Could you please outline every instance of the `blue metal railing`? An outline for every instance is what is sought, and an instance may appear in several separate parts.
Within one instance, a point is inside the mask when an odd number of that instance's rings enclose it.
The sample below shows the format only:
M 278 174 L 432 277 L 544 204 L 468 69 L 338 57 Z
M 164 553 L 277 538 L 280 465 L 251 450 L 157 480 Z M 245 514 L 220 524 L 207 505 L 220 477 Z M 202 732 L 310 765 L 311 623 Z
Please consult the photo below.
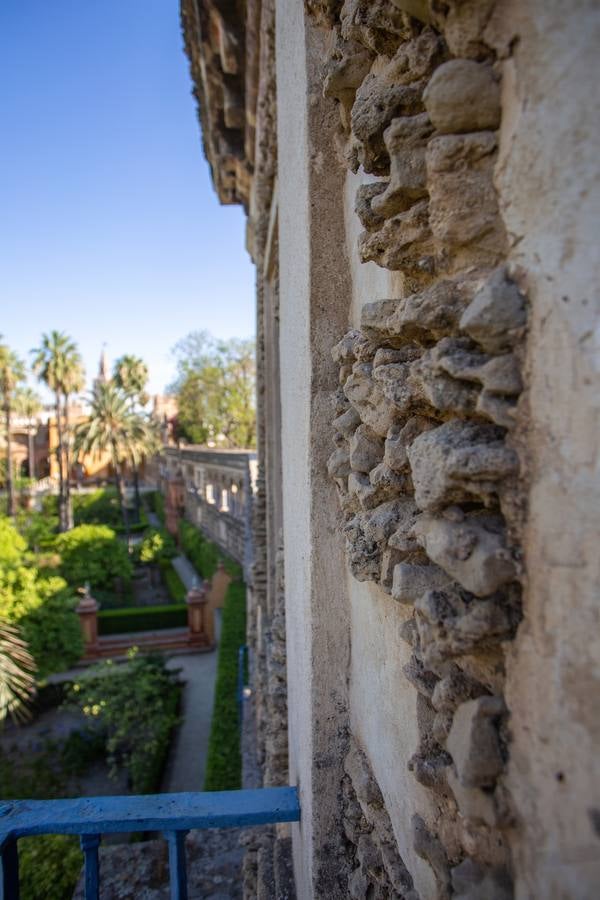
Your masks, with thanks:
M 100 872 L 98 852 L 101 835 L 105 833 L 158 831 L 163 833 L 168 842 L 171 900 L 187 900 L 187 882 L 184 838 L 189 830 L 225 827 L 244 827 L 301 820 L 297 788 L 281 787 L 221 792 L 164 794 L 141 796 L 102 797 L 39 801 L 21 800 L 0 803 L 0 900 L 19 900 L 18 838 L 47 834 L 69 834 L 80 835 L 85 867 L 85 900 L 99 900 Z

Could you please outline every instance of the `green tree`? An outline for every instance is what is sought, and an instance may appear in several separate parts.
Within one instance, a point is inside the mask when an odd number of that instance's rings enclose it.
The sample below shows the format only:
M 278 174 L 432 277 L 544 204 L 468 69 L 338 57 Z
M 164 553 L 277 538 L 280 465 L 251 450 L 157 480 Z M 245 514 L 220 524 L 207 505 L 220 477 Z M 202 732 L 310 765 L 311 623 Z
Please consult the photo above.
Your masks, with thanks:
M 132 568 L 127 549 L 125 545 L 111 528 L 105 525 L 84 524 L 75 527 L 67 533 L 59 535 L 54 542 L 54 548 L 60 557 L 60 572 L 73 589 L 81 588 L 87 581 L 92 587 L 105 588 L 113 588 L 115 579 L 120 578 L 127 584 L 131 579 Z
M 78 619 L 74 611 L 76 600 L 69 591 L 65 580 L 55 575 L 43 576 L 31 562 L 26 543 L 9 520 L 0 518 L 0 620 L 18 627 L 36 664 L 40 677 L 66 669 L 80 658 L 82 650 L 81 632 Z
M 7 345 L 3 343 L 0 346 L 0 393 L 5 425 L 6 452 L 5 473 L 7 496 L 7 511 L 10 516 L 14 516 L 16 511 L 11 447 L 12 419 L 15 403 L 15 396 L 19 383 L 25 379 L 25 368 L 23 363 Z
M 227 341 L 217 341 L 204 331 L 192 333 L 175 345 L 173 352 L 177 362 L 178 377 L 170 390 L 176 394 L 179 408 L 178 425 L 181 435 L 194 443 L 207 444 L 221 444 L 232 447 L 251 447 L 255 445 L 255 350 L 253 341 L 234 339 Z
M 64 333 L 55 330 L 42 336 L 40 347 L 31 351 L 34 355 L 33 368 L 39 379 L 54 393 L 57 434 L 57 458 L 59 478 L 59 526 L 61 531 L 67 531 L 73 524 L 73 516 L 70 499 L 71 436 L 69 417 L 69 397 L 83 389 L 84 371 L 80 354 L 75 343 Z
M 128 530 L 129 524 L 124 485 L 124 466 L 136 451 L 140 427 L 138 418 L 131 410 L 128 399 L 113 381 L 105 382 L 97 381 L 90 399 L 90 411 L 88 419 L 77 426 L 75 438 L 75 450 L 77 454 L 96 454 L 109 453 L 114 472 L 119 504 L 125 529 Z
M 28 449 L 28 474 L 31 479 L 35 479 L 35 462 L 34 439 L 36 419 L 43 408 L 41 400 L 38 394 L 29 387 L 22 387 L 16 392 L 15 399 L 15 406 L 17 413 L 27 419 Z
M 149 400 L 146 390 L 149 375 L 146 363 L 141 358 L 126 354 L 115 361 L 113 372 L 113 378 L 117 386 L 125 395 L 129 401 L 131 413 L 137 413 L 140 419 L 139 429 L 140 439 L 135 445 L 130 461 L 133 475 L 136 517 L 139 521 L 141 505 L 139 487 L 139 466 L 144 456 L 153 450 L 155 443 L 158 450 L 159 445 L 150 426 L 146 429 L 144 425 L 145 421 L 140 413 L 139 407 L 145 406 Z

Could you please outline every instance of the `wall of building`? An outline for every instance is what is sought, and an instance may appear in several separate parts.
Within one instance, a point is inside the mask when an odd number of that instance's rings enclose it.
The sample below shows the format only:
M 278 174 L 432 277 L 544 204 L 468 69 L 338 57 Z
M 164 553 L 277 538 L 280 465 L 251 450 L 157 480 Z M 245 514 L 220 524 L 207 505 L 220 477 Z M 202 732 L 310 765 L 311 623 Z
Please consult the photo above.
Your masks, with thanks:
M 206 150 L 222 202 L 242 202 L 249 213 L 248 246 L 257 266 L 258 454 L 254 565 L 249 612 L 259 749 L 265 782 L 298 784 L 303 820 L 291 829 L 297 897 L 492 900 L 596 897 L 600 885 L 597 669 L 598 397 L 598 255 L 593 244 L 598 185 L 597 110 L 586 87 L 596 82 L 600 11 L 596 3 L 529 0 L 325 0 L 249 2 L 241 19 L 215 2 L 183 1 L 186 41 L 201 107 Z M 245 896 L 279 896 L 268 876 L 285 830 L 250 846 Z M 287 718 L 290 756 L 282 739 Z

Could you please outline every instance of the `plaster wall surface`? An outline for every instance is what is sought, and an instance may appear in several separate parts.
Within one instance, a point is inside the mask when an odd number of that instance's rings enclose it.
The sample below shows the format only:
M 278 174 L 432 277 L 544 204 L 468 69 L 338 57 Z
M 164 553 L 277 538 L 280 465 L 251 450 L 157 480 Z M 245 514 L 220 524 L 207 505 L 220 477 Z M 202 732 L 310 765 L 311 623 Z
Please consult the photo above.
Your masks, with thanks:
M 590 88 L 599 81 L 600 9 L 594 2 L 563 3 L 532 1 L 502 3 L 495 16 L 494 35 L 499 48 L 519 37 L 511 60 L 503 65 L 503 124 L 496 182 L 512 247 L 509 258 L 516 272 L 524 271 L 530 300 L 527 381 L 520 438 L 525 444 L 529 487 L 528 519 L 523 538 L 527 576 L 523 620 L 509 658 L 507 696 L 511 713 L 510 788 L 519 820 L 513 844 L 517 898 L 538 898 L 541 884 L 546 898 L 597 898 L 600 881 L 600 775 L 598 698 L 600 689 L 599 584 L 598 536 L 600 524 L 599 431 L 600 310 L 598 295 L 600 260 L 597 246 L 600 172 L 597 135 L 600 98 Z
M 280 266 L 280 341 L 284 520 L 290 771 L 291 782 L 299 785 L 303 819 L 293 836 L 296 888 L 299 899 L 315 896 L 342 898 L 341 810 L 338 795 L 347 738 L 348 607 L 344 584 L 344 549 L 338 530 L 335 492 L 325 469 L 329 448 L 324 437 L 333 416 L 332 392 L 338 376 L 329 351 L 347 322 L 350 293 L 343 224 L 343 171 L 332 168 L 330 151 L 336 118 L 322 96 L 320 76 L 324 39 L 316 27 L 305 23 L 302 4 L 282 1 L 277 6 L 278 157 Z

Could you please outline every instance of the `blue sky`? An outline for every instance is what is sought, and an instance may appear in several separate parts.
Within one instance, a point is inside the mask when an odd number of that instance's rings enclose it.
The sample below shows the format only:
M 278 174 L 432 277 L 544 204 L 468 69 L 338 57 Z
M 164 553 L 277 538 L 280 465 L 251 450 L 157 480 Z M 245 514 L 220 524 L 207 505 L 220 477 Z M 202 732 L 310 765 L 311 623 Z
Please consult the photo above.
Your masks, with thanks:
M 187 61 L 182 48 L 178 0 L 0 0 L 0 333 L 23 357 L 38 343 L 41 332 L 55 328 L 68 331 L 78 343 L 91 378 L 104 341 L 110 361 L 126 351 L 142 356 L 150 365 L 152 390 L 160 391 L 172 376 L 171 345 L 193 329 L 207 329 L 218 337 L 248 337 L 254 333 L 254 272 L 244 248 L 244 215 L 239 207 L 221 207 L 215 196 L 202 150 Z

